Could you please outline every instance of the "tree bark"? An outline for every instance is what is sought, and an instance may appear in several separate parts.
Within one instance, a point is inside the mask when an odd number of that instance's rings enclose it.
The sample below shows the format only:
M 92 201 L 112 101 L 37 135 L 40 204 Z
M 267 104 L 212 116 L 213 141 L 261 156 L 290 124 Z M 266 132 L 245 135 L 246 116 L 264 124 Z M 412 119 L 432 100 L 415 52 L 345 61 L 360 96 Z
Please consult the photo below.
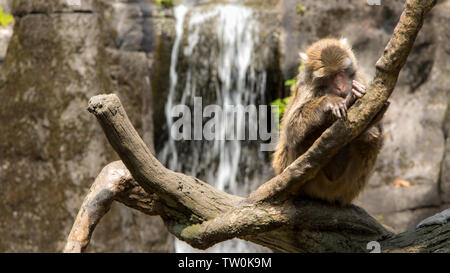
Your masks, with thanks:
M 245 198 L 234 196 L 219 190 L 200 180 L 165 168 L 148 149 L 130 122 L 117 96 L 113 95 L 99 95 L 90 100 L 88 110 L 95 115 L 111 144 L 123 162 L 114 162 L 104 168 L 94 183 L 80 210 L 68 239 L 65 252 L 80 252 L 86 248 L 95 226 L 106 212 L 113 201 L 117 201 L 150 215 L 160 215 L 171 233 L 196 248 L 205 249 L 217 243 L 234 238 L 240 238 L 262 245 L 279 252 L 367 252 L 368 242 L 375 241 L 379 242 L 383 251 L 417 252 L 422 251 L 449 251 L 450 224 L 429 225 L 396 235 L 386 229 L 362 209 L 354 205 L 339 207 L 317 201 L 301 199 L 295 197 L 300 186 L 315 175 L 320 168 L 341 148 L 362 132 L 387 101 L 395 86 L 400 69 L 404 64 L 425 17 L 437 1 L 408 0 L 398 24 L 391 39 L 376 66 L 376 76 L 368 88 L 366 95 L 349 110 L 347 120 L 337 122 L 327 129 L 308 151 L 301 156 L 279 175 L 265 183 Z

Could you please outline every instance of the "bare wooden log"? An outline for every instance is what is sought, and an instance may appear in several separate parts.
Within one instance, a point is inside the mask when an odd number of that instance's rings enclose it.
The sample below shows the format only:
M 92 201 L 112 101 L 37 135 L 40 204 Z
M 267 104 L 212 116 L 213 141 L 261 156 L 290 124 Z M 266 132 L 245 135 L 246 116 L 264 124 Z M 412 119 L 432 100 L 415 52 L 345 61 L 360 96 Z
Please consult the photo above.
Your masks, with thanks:
M 217 207 L 221 210 L 223 205 L 227 206 L 231 206 L 239 197 L 228 194 L 218 190 L 212 186 L 196 178 L 179 173 L 174 172 L 164 167 L 154 156 L 147 147 L 130 122 L 124 109 L 116 95 L 99 95 L 90 99 L 88 110 L 95 115 L 102 127 L 110 143 L 118 154 L 135 179 L 144 189 L 147 193 L 156 193 L 164 202 L 169 207 L 176 207 L 178 211 L 184 213 L 187 218 L 202 218 L 205 216 L 209 218 L 215 217 L 217 212 Z M 207 202 L 200 202 L 197 200 L 202 200 Z
M 92 234 L 96 226 L 102 218 L 109 210 L 113 201 L 118 201 L 123 203 L 148 215 L 158 215 L 160 214 L 157 196 L 148 194 L 136 183 L 128 170 L 121 161 L 115 161 L 105 166 L 95 180 L 82 204 L 67 240 L 64 252 L 83 252 L 89 244 Z
M 360 238 L 379 238 L 390 234 L 370 216 L 358 207 L 339 208 L 329 205 L 314 202 L 306 203 L 293 202 L 288 200 L 279 204 L 258 203 L 254 204 L 246 204 L 243 198 L 225 193 L 196 178 L 168 170 L 146 149 L 142 149 L 143 143 L 127 117 L 118 97 L 113 95 L 98 95 L 90 101 L 89 110 L 97 116 L 109 140 L 137 182 L 149 194 L 155 193 L 160 197 L 161 209 L 160 214 L 170 231 L 179 238 L 189 243 L 195 247 L 203 249 L 221 241 L 237 237 L 252 241 L 272 248 L 278 251 L 304 251 L 298 244 L 298 240 L 294 240 L 295 236 L 285 242 L 283 247 L 277 248 L 276 244 L 280 242 L 279 232 L 296 234 L 302 227 L 343 232 L 342 227 L 355 222 L 360 223 L 354 226 L 348 236 L 343 236 L 337 241 L 346 241 L 345 245 L 349 245 L 349 241 L 353 241 L 353 248 L 363 250 L 365 245 L 363 241 L 352 239 L 350 233 L 367 235 Z M 309 219 L 315 219 L 322 227 L 314 226 Z M 320 204 L 320 215 L 316 215 L 319 210 L 312 208 Z M 330 220 L 330 216 L 333 220 L 327 224 L 326 218 Z M 132 170 L 138 170 L 136 176 Z M 254 236 L 258 232 L 262 233 Z

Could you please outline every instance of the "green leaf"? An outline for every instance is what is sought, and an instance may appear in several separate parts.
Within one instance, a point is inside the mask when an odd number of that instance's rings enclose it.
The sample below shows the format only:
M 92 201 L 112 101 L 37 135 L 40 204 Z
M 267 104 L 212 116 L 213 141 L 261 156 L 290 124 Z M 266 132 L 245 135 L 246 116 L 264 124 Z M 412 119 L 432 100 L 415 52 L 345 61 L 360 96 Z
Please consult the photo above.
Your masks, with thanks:
M 287 97 L 285 98 L 280 98 L 275 100 L 270 103 L 272 107 L 273 106 L 278 106 L 278 112 L 276 109 L 272 109 L 272 113 L 274 116 L 278 124 L 278 128 L 281 128 L 280 123 L 280 119 L 286 110 L 286 108 L 290 101 L 291 97 Z
M 294 86 L 296 82 L 296 79 L 294 78 L 290 79 L 285 81 L 285 86 Z
M 296 13 L 299 14 L 303 14 L 306 10 L 305 6 L 300 3 L 298 5 L 297 3 L 296 9 Z
M 285 105 L 286 107 L 288 105 L 291 99 L 291 96 L 285 98 L 284 97 L 283 102 Z
M 14 18 L 12 15 L 5 13 L 3 13 L 3 9 L 4 8 L 0 7 L 0 24 L 3 28 L 4 27 L 12 22 L 13 22 Z
M 172 7 L 173 5 L 173 0 L 153 0 L 158 6 L 159 8 L 166 7 L 166 8 L 168 7 Z

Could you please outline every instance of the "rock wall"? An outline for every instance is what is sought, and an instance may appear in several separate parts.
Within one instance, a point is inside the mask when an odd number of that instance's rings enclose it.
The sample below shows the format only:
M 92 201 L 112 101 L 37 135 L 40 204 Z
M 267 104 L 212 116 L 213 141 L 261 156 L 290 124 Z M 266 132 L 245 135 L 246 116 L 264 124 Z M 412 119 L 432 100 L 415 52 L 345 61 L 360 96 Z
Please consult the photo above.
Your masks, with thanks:
M 450 57 L 449 43 L 450 37 L 446 24 L 450 18 L 450 1 L 439 1 L 437 5 L 427 19 L 418 37 L 412 52 L 400 75 L 398 83 L 391 99 L 391 105 L 383 121 L 385 129 L 385 145 L 379 157 L 375 171 L 366 190 L 356 202 L 381 221 L 399 231 L 415 226 L 420 220 L 450 206 L 449 136 L 448 131 L 450 126 L 448 117 L 450 93 L 450 68 L 448 64 Z M 283 25 L 282 46 L 283 50 L 282 65 L 286 78 L 291 78 L 295 74 L 298 64 L 297 53 L 315 40 L 329 36 L 340 37 L 347 37 L 354 48 L 364 73 L 370 81 L 375 72 L 375 63 L 380 56 L 391 35 L 403 8 L 404 0 L 382 1 L 380 6 L 370 6 L 364 1 L 334 1 L 282 0 L 280 4 Z M 394 186 L 396 181 L 404 180 L 403 186 Z
M 82 1 L 82 6 L 68 6 L 66 1 L 35 1 L 16 1 L 12 9 L 17 20 L 0 77 L 0 183 L 0 238 L 0 252 L 52 252 L 61 251 L 82 201 L 94 179 L 104 165 L 117 157 L 110 147 L 99 125 L 86 110 L 88 99 L 98 93 L 115 90 L 122 100 L 132 121 L 140 133 L 146 132 L 144 138 L 150 146 L 153 142 L 152 127 L 150 71 L 150 60 L 141 48 L 128 45 L 122 33 L 107 22 L 114 9 L 109 2 Z M 168 234 L 159 218 L 146 216 L 120 205 L 115 205 L 97 228 L 88 251 L 101 252 L 164 252 L 173 251 L 173 239 Z M 125 12 L 126 18 L 134 18 L 134 14 Z M 124 5 L 133 5 L 127 1 Z

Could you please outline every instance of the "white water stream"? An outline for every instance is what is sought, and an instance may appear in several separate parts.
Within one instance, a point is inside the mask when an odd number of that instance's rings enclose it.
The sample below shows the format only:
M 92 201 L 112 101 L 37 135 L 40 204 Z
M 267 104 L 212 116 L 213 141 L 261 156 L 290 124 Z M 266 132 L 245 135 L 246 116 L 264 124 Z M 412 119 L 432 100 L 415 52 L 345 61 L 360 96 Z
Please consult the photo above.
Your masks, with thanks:
M 259 25 L 251 8 L 235 4 L 215 4 L 197 6 L 179 5 L 174 8 L 174 14 L 176 21 L 176 36 L 172 50 L 170 69 L 170 87 L 165 109 L 169 138 L 165 146 L 158 155 L 159 159 L 171 169 L 199 177 L 212 184 L 218 189 L 243 196 L 249 193 L 245 175 L 240 174 L 240 169 L 245 167 L 241 157 L 244 152 L 246 157 L 250 157 L 248 143 L 237 140 L 224 140 L 227 132 L 234 129 L 238 136 L 246 129 L 245 112 L 237 112 L 234 124 L 221 122 L 217 129 L 221 137 L 213 141 L 199 140 L 187 141 L 180 145 L 171 136 L 170 131 L 174 122 L 170 115 L 172 107 L 178 104 L 194 105 L 194 97 L 202 97 L 203 105 L 215 104 L 226 109 L 226 105 L 256 105 L 264 102 L 264 94 L 266 90 L 266 72 L 256 68 L 254 60 L 255 47 L 258 43 Z M 216 245 L 207 252 L 251 252 L 260 250 L 252 244 L 236 239 Z M 176 241 L 176 252 L 194 252 L 195 250 L 183 242 Z M 249 158 L 255 161 L 259 158 Z

